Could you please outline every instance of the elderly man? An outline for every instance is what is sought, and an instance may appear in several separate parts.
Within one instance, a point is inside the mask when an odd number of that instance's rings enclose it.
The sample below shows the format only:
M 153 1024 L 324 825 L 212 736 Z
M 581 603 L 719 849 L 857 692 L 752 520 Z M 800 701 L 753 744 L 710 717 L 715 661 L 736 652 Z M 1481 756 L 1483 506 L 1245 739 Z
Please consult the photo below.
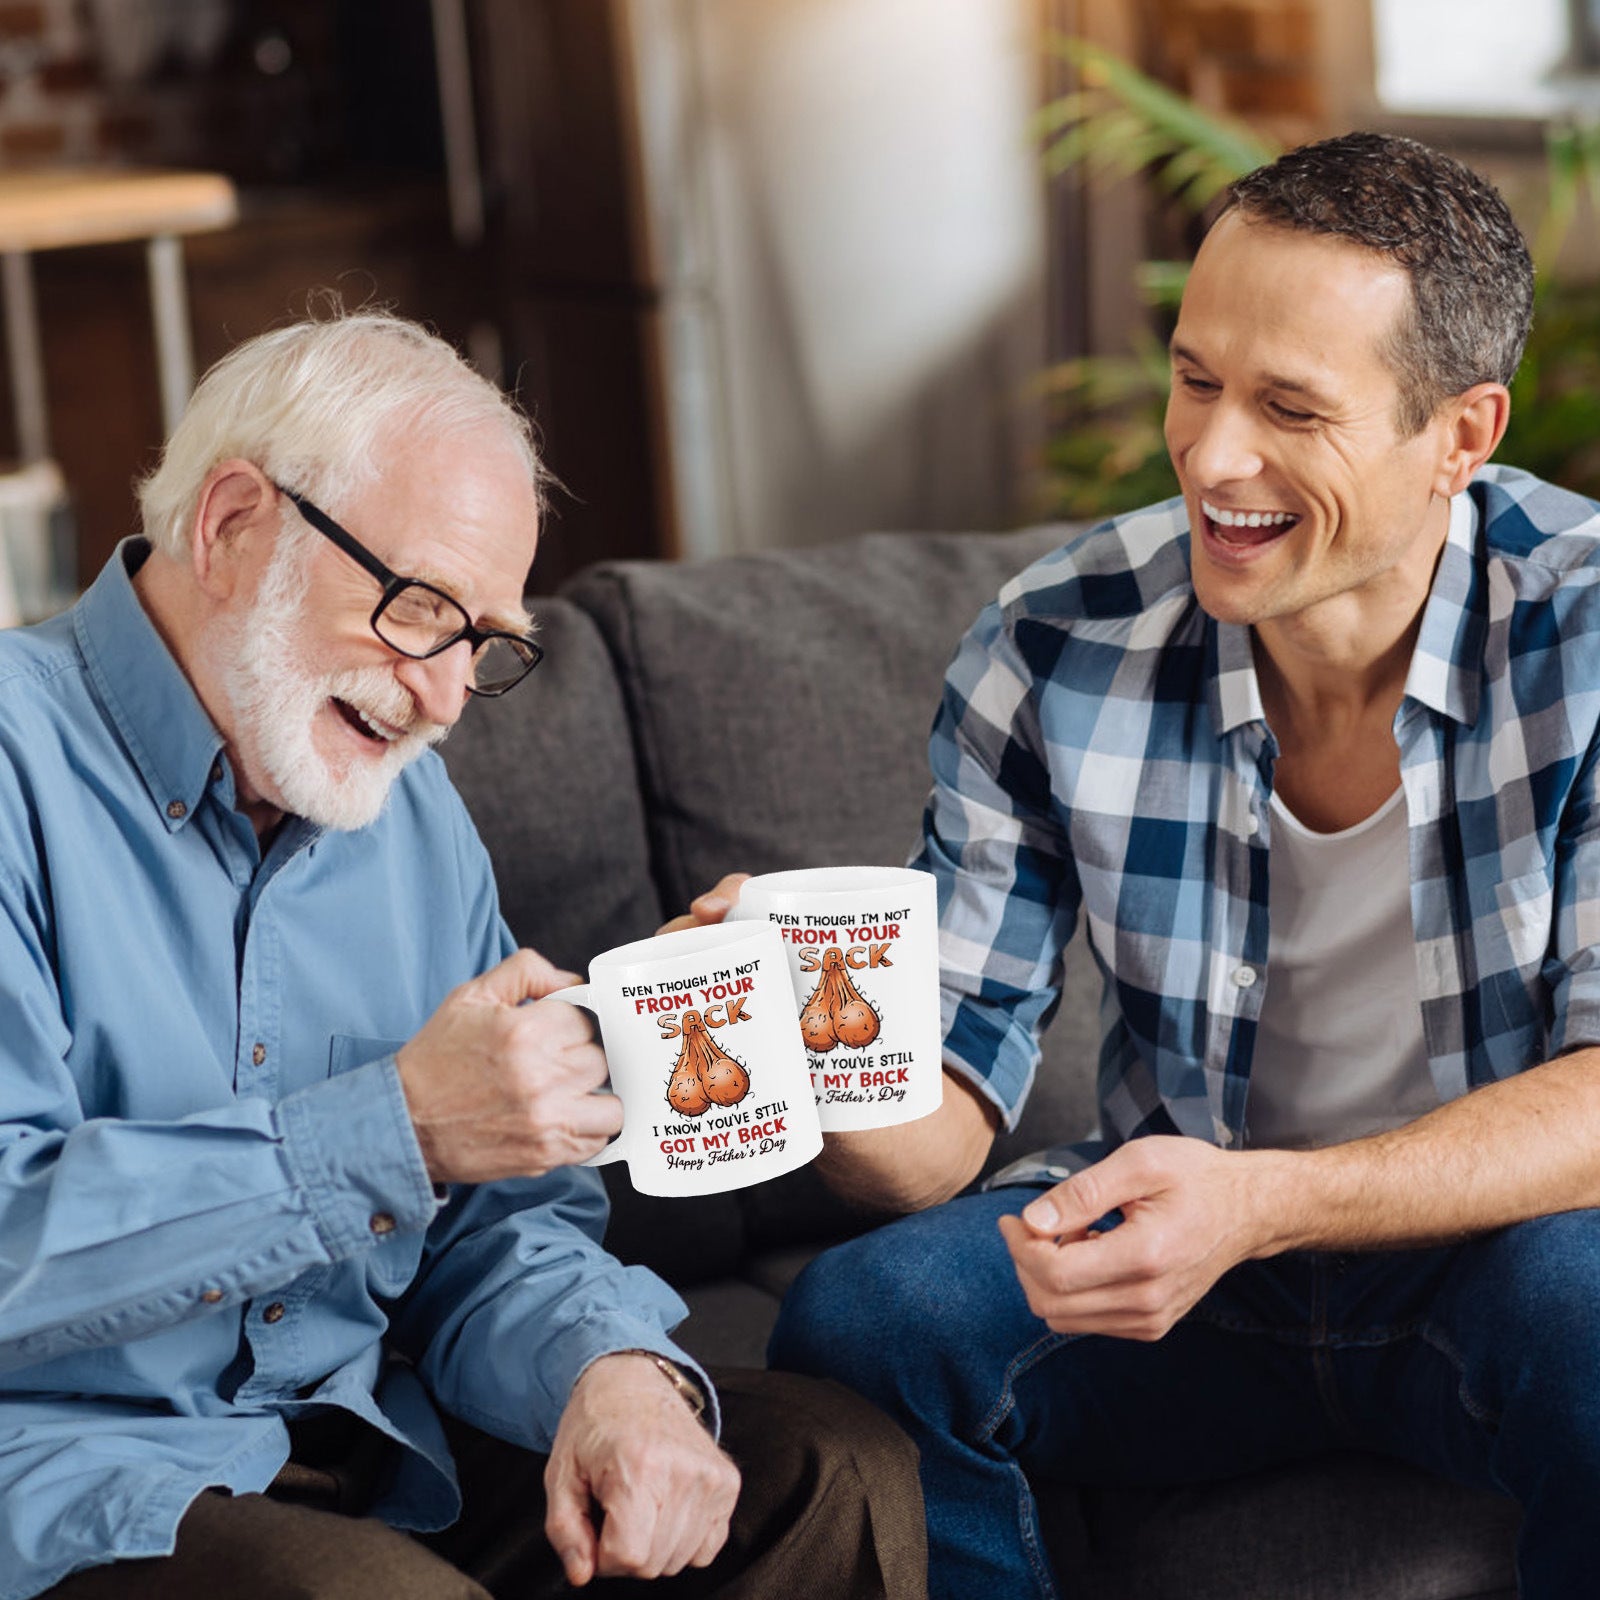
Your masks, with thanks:
M 1600 517 L 1593 503 L 1487 461 L 1502 436 L 1533 297 L 1527 248 L 1498 194 L 1459 164 L 1406 140 L 1354 134 L 1296 151 L 1236 184 L 1197 256 L 1173 336 L 1166 434 L 1182 497 L 1096 528 L 1019 576 L 981 617 L 955 657 L 931 745 L 935 781 L 921 858 L 941 889 L 947 1079 L 942 1112 L 891 1136 L 837 1136 L 828 1155 L 836 1182 L 920 1213 L 821 1259 L 797 1285 L 773 1341 L 775 1363 L 852 1382 L 902 1421 L 921 1448 L 934 1594 L 1055 1596 L 1025 1473 L 1084 1483 L 1170 1484 L 1226 1476 L 1332 1447 L 1372 1448 L 1514 1496 L 1523 1510 L 1518 1577 L 1527 1600 L 1600 1593 L 1600 835 Z M 1079 912 L 1105 985 L 1097 1147 L 1046 1151 L 954 1201 L 1026 1097 Z
M 919 1593 L 914 1452 L 855 1397 L 760 1374 L 715 1391 L 666 1334 L 684 1310 L 665 1284 L 602 1253 L 603 1191 L 594 1173 L 573 1169 L 620 1128 L 602 1057 L 575 1008 L 539 998 L 573 980 L 509 938 L 475 830 L 430 750 L 472 695 L 505 694 L 540 660 L 521 597 L 536 538 L 540 472 L 523 418 L 439 341 L 397 318 L 357 316 L 293 326 L 243 345 L 207 376 L 141 495 L 146 538 L 127 541 L 72 613 L 0 641 L 0 1598 L 135 1596 L 529 1597 L 615 1577 L 661 1577 L 662 1594 Z

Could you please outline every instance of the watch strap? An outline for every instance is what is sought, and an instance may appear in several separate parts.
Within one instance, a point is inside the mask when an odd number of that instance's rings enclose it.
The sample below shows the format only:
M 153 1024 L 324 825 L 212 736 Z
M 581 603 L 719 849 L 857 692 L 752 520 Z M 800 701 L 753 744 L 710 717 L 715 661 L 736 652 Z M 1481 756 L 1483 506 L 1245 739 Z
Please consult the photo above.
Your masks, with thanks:
M 697 1377 L 669 1358 L 657 1352 L 640 1347 L 611 1353 L 641 1356 L 650 1361 L 680 1396 L 696 1418 L 702 1422 L 706 1420 L 707 1396 Z

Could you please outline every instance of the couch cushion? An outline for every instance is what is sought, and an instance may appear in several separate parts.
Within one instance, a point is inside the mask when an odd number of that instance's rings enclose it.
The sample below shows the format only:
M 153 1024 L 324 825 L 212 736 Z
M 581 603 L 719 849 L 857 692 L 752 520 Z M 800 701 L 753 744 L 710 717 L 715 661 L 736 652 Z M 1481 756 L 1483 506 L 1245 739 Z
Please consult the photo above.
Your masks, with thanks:
M 663 918 L 649 868 L 649 848 L 628 720 L 606 648 L 589 617 L 561 599 L 540 599 L 536 608 L 547 657 L 528 681 L 503 698 L 473 701 L 441 751 L 495 864 L 503 913 L 516 937 L 566 968 L 583 971 L 594 953 L 652 932 Z
M 674 1340 L 704 1366 L 764 1367 L 766 1344 L 779 1302 L 763 1288 L 734 1277 L 688 1287 L 683 1294 L 690 1316 L 673 1331 Z

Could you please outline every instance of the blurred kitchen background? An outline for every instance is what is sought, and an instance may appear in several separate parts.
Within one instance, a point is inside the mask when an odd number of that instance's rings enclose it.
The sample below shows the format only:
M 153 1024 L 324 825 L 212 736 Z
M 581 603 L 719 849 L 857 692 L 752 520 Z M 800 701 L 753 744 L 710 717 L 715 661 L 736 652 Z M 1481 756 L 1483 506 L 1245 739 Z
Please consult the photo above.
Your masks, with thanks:
M 1077 161 L 1048 176 L 1038 109 L 1080 86 L 1052 37 L 1090 39 L 1211 116 L 1237 119 L 1273 147 L 1363 124 L 1401 128 L 1451 148 L 1495 175 L 1533 230 L 1549 207 L 1547 130 L 1591 124 L 1599 3 L 1591 0 L 1155 0 L 0 0 L 0 203 L 12 175 L 105 164 L 219 171 L 238 187 L 238 223 L 183 241 L 194 352 L 200 370 L 237 340 L 296 315 L 319 286 L 426 320 L 522 396 L 563 485 L 533 578 L 539 590 L 601 557 L 704 555 L 803 544 L 869 528 L 1002 528 L 1065 508 L 1058 471 L 1064 422 L 1040 376 L 1086 357 L 1119 357 L 1160 329 L 1139 265 L 1191 249 L 1197 224 L 1151 177 L 1096 182 Z M 72 510 L 65 565 L 86 582 L 134 522 L 130 483 L 161 443 L 161 414 L 142 246 L 128 241 L 32 255 L 52 445 Z M 1557 244 L 1575 282 L 1590 277 L 1592 218 L 1580 183 Z M 0 457 L 14 435 L 11 395 L 0 393 Z

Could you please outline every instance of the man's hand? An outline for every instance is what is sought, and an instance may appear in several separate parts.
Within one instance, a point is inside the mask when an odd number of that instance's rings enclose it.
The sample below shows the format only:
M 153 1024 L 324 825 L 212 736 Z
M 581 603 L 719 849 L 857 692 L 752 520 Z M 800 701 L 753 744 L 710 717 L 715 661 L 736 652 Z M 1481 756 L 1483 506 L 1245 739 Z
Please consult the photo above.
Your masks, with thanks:
M 397 1053 L 397 1063 L 412 1120 L 430 1177 L 436 1182 L 484 1182 L 512 1176 L 538 1176 L 556 1167 L 581 1162 L 599 1151 L 622 1127 L 621 1101 L 594 1092 L 606 1082 L 607 1065 L 585 1015 L 568 1002 L 525 1004 L 580 981 L 530 950 L 520 950 L 496 967 L 454 990 L 419 1032 Z
M 725 876 L 711 889 L 702 894 L 692 902 L 688 913 L 672 919 L 659 929 L 657 933 L 665 933 L 721 923 L 737 903 L 740 888 L 750 875 L 746 873 L 733 873 Z
M 741 1480 L 738 1471 L 653 1363 L 633 1353 L 601 1357 L 583 1372 L 563 1413 L 545 1475 L 547 1498 L 546 1534 L 573 1586 L 583 1586 L 594 1576 L 652 1578 L 710 1564 L 725 1543 Z M 591 1501 L 599 1505 L 599 1527 L 592 1516 Z
M 1031 1308 L 1055 1331 L 1095 1333 L 1148 1341 L 1161 1338 L 1233 1266 L 1257 1253 L 1269 1235 L 1257 1222 L 1262 1202 L 1252 1155 L 1226 1152 L 1193 1138 L 1154 1136 L 1128 1141 L 1102 1161 L 1037 1198 L 1017 1217 L 1001 1217 L 1000 1226 Z M 1091 1231 L 1092 1224 L 1119 1208 L 1125 1220 L 1105 1231 Z

